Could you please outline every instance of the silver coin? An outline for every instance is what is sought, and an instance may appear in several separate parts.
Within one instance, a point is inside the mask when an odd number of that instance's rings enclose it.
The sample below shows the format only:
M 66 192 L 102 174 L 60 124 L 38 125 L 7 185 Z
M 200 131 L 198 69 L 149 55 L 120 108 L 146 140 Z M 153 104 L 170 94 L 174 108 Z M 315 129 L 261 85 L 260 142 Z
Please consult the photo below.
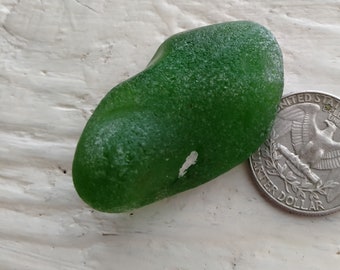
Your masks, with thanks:
M 250 164 L 259 188 L 273 202 L 291 212 L 309 215 L 322 215 L 331 213 L 340 209 L 340 98 L 321 92 L 310 91 L 290 94 L 283 97 L 280 103 L 277 116 L 270 136 L 257 152 L 250 157 Z

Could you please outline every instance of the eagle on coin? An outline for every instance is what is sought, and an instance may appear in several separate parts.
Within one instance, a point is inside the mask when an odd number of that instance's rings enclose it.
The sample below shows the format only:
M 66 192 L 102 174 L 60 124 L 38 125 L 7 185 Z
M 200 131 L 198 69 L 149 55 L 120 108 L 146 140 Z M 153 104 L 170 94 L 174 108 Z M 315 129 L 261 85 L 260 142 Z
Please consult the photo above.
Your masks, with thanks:
M 328 120 L 323 120 L 326 124 L 326 128 L 322 129 L 319 128 L 316 119 L 317 115 L 321 110 L 319 105 L 311 103 L 306 103 L 302 104 L 297 104 L 289 107 L 279 113 L 278 117 L 285 121 L 289 121 L 292 125 L 283 125 L 283 129 L 290 129 L 291 131 L 292 144 L 301 161 L 307 164 L 312 168 L 322 170 L 340 168 L 340 142 L 335 141 L 333 137 L 337 127 L 334 123 Z

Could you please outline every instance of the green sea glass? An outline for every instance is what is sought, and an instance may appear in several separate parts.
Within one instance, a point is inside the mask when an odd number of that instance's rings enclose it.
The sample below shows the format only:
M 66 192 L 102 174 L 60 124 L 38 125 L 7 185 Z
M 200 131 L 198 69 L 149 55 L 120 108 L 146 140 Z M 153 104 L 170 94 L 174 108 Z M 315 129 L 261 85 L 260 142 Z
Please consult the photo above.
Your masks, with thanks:
M 102 100 L 89 120 L 78 142 L 73 164 L 73 178 L 75 187 L 80 197 L 88 204 L 98 210 L 108 212 L 122 212 L 140 207 L 207 182 L 247 159 L 265 140 L 272 125 L 283 88 L 283 63 L 280 48 L 274 37 L 268 30 L 256 23 L 244 21 L 238 21 L 208 26 L 177 34 L 166 40 L 160 47 L 145 70 L 115 87 Z

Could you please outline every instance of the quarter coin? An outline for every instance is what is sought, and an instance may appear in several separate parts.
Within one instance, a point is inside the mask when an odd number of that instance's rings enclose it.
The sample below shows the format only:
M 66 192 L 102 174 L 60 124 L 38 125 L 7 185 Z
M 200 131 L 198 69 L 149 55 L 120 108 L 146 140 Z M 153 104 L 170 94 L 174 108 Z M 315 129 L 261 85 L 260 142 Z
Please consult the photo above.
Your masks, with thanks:
M 275 122 L 269 138 L 250 158 L 250 163 L 257 185 L 269 199 L 290 212 L 308 215 L 322 215 L 331 213 L 340 209 L 340 98 L 321 92 L 309 91 L 286 95 L 281 100 Z

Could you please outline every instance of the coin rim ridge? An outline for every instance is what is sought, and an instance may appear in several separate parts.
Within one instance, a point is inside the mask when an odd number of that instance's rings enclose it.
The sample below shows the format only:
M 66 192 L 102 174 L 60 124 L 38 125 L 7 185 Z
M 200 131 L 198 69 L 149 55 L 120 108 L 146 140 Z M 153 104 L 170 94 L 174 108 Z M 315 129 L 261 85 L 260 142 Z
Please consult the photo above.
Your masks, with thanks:
M 304 210 L 297 210 L 279 202 L 272 194 L 266 192 L 266 191 L 258 181 L 256 175 L 255 171 L 252 164 L 252 157 L 260 148 L 264 144 L 261 144 L 261 145 L 255 152 L 251 154 L 248 160 L 251 170 L 252 171 L 255 184 L 266 200 L 267 200 L 272 204 L 274 204 L 280 208 L 290 213 L 302 216 L 308 216 L 313 217 L 324 216 L 335 213 L 336 212 L 340 210 L 340 205 L 334 208 L 326 210 L 324 210 L 316 212 L 312 212 Z M 282 99 L 292 95 L 295 95 L 300 93 L 304 93 L 321 94 L 329 96 L 340 101 L 340 97 L 338 97 L 332 94 L 329 94 L 325 92 L 317 90 L 308 90 L 304 91 L 297 91 L 295 92 L 293 91 L 283 95 L 281 96 L 280 103 Z M 278 114 L 279 108 L 279 107 L 278 107 L 277 112 Z M 269 134 L 267 139 L 266 140 L 269 138 L 270 134 Z

